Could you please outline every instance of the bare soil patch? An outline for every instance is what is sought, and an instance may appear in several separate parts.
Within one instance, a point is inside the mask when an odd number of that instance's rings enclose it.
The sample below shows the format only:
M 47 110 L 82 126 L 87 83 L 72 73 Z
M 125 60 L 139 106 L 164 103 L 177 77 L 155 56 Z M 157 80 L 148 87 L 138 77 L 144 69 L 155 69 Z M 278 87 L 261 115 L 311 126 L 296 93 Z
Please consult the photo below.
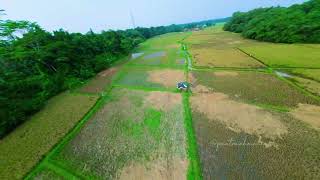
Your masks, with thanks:
M 150 92 L 148 96 L 146 97 L 144 102 L 146 106 L 150 106 L 150 105 L 157 108 L 158 109 L 164 111 L 168 111 L 175 107 L 176 105 L 181 104 L 182 100 L 182 98 L 180 94 L 166 93 L 162 92 L 158 92 L 154 91 L 155 92 Z
M 217 120 L 225 124 L 230 129 L 235 132 L 239 132 L 243 131 L 249 134 L 262 135 L 271 139 L 280 138 L 282 137 L 280 136 L 287 133 L 287 127 L 281 123 L 280 118 L 258 107 L 251 105 L 230 100 L 228 96 L 222 93 L 213 93 L 209 94 L 197 94 L 191 97 L 191 101 L 192 107 L 201 113 L 205 114 L 209 120 Z
M 119 178 L 121 180 L 125 180 L 129 179 L 134 180 L 145 180 L 154 179 L 152 180 L 174 179 L 178 180 L 182 179 L 186 179 L 187 170 L 188 166 L 188 161 L 183 159 L 177 158 L 175 158 L 170 161 L 173 162 L 169 164 L 168 165 L 166 161 L 157 160 L 147 164 L 149 165 L 144 165 L 140 163 L 132 164 L 128 166 L 123 169 Z
M 320 130 L 320 106 L 305 104 L 299 104 L 297 108 L 292 111 L 291 111 L 290 115 L 291 113 L 295 118 L 305 122 L 309 124 L 314 128 Z
M 148 74 L 149 74 L 148 81 L 160 84 L 166 87 L 175 87 L 178 82 L 186 81 L 185 80 L 185 76 L 183 71 L 179 70 L 152 70 L 154 71 L 149 71 Z

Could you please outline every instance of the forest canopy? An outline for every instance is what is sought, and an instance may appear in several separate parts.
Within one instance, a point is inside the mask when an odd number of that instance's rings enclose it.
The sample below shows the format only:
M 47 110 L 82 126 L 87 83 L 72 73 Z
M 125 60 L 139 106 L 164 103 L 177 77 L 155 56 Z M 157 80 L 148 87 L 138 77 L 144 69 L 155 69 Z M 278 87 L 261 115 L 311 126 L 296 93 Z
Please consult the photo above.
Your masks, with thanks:
M 320 0 L 311 0 L 301 4 L 293 5 L 287 8 L 286 7 L 282 7 L 260 8 L 252 10 L 248 12 L 238 12 L 234 13 L 229 22 L 225 23 L 224 30 L 233 32 L 240 33 L 247 38 L 264 41 L 280 43 L 320 43 Z

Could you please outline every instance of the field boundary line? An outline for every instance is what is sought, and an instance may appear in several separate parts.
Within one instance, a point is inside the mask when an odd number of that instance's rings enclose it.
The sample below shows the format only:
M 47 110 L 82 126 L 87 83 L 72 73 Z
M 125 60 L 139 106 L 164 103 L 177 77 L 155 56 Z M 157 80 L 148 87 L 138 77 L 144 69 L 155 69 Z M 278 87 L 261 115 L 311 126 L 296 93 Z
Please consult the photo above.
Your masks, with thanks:
M 188 145 L 187 149 L 189 162 L 190 162 L 187 173 L 187 178 L 188 180 L 192 180 L 194 179 L 199 180 L 203 179 L 202 174 L 201 168 L 199 155 L 197 142 L 195 132 L 193 125 L 193 123 L 191 111 L 189 103 L 189 99 L 190 93 L 186 92 L 182 94 L 183 98 L 184 116 L 185 114 L 184 121 L 187 137 L 187 145 Z
M 320 67 L 291 67 L 277 66 L 270 66 L 274 69 L 300 69 L 315 70 L 320 70 Z
M 260 60 L 252 55 L 251 55 L 247 53 L 243 50 L 239 48 L 236 49 L 238 49 L 242 52 L 246 54 L 267 66 L 270 72 L 277 78 L 287 83 L 293 87 L 293 88 L 297 89 L 302 93 L 307 96 L 311 97 L 320 102 L 320 97 L 307 90 L 296 83 L 293 82 L 283 77 L 281 77 L 275 73 L 276 70 L 283 69 L 296 69 L 294 68 L 308 69 L 308 68 L 302 67 L 283 67 L 285 68 L 277 67 L 270 66 L 264 63 Z M 311 69 L 319 69 L 317 68 L 310 68 Z M 314 79 L 309 79 L 312 80 Z M 299 77 L 301 77 L 300 75 Z M 318 82 L 317 80 L 316 82 Z
M 65 171 L 69 172 L 70 173 L 74 176 L 78 178 L 79 179 L 92 179 L 93 176 L 87 175 L 82 174 L 82 173 L 75 169 L 72 169 L 72 167 L 66 163 L 64 163 L 64 162 L 60 160 L 54 159 L 50 158 L 52 159 L 50 159 L 45 163 L 48 164 L 54 165 L 54 166 L 64 170 Z
M 280 71 L 278 70 L 285 71 L 285 74 L 286 73 L 293 76 L 305 79 L 314 81 L 320 83 L 320 80 L 315 79 L 311 77 L 309 77 L 305 75 L 298 73 L 289 71 L 288 73 L 286 70 L 290 70 L 288 69 L 273 69 L 276 71 Z
M 193 125 L 193 123 L 191 111 L 189 101 L 190 91 L 182 93 L 182 101 L 184 112 L 184 124 L 186 132 L 187 137 L 187 153 L 190 165 L 189 163 L 188 167 L 187 174 L 187 179 L 190 180 L 201 180 L 203 179 L 199 155 L 197 142 L 195 132 Z M 185 65 L 185 72 L 187 83 L 189 80 L 189 71 L 192 69 L 189 69 L 189 60 Z M 187 52 L 187 47 L 185 44 L 181 43 L 182 47 L 183 47 L 183 51 L 185 51 L 186 58 L 191 55 Z
M 100 96 L 98 100 L 96 102 L 83 117 L 59 142 L 55 145 L 53 147 L 46 155 L 44 155 L 43 159 L 39 161 L 39 163 L 23 178 L 26 179 L 31 179 L 42 169 L 40 169 L 42 165 L 46 163 L 58 152 L 71 140 L 75 137 L 89 119 L 103 106 L 107 99 L 107 96 Z M 110 90 L 112 89 L 111 87 Z
M 320 97 L 315 95 L 307 90 L 301 87 L 297 84 L 283 77 L 281 77 L 277 75 L 274 73 L 272 74 L 275 76 L 280 80 L 281 80 L 287 83 L 294 88 L 298 90 L 303 94 L 307 96 L 311 97 L 316 100 L 320 102 Z
M 239 47 L 235 48 L 241 51 L 241 52 L 258 61 L 267 67 L 274 69 L 319 69 L 320 71 L 320 67 L 311 67 L 295 66 L 277 66 L 269 65 L 264 62 L 258 58 L 253 55 L 252 55 L 248 53 L 244 50 Z
M 51 170 L 59 175 L 68 179 L 79 179 L 79 177 L 75 174 L 74 174 L 71 172 L 57 165 L 50 162 L 47 162 L 43 165 L 47 168 Z
M 250 57 L 262 64 L 267 68 L 270 69 L 270 66 L 264 62 L 253 55 L 250 54 L 238 47 L 234 48 L 236 49 Z

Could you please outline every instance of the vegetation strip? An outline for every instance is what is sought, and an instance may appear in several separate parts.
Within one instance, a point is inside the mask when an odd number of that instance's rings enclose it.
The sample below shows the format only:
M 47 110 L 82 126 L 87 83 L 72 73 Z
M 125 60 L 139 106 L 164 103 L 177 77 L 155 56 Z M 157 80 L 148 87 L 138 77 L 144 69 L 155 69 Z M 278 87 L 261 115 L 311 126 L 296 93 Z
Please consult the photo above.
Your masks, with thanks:
M 44 158 L 30 173 L 26 175 L 25 179 L 32 179 L 41 169 L 41 165 L 42 167 L 44 163 L 45 165 L 55 153 L 64 147 L 71 139 L 77 135 L 77 134 L 88 120 L 90 119 L 92 115 L 97 112 L 100 107 L 102 107 L 102 106 L 107 99 L 107 96 L 101 96 L 97 101 L 96 103 L 79 122 L 62 140 L 55 146 L 53 148 Z
M 202 179 L 202 176 L 200 164 L 200 160 L 198 152 L 198 148 L 196 140 L 195 133 L 193 125 L 191 112 L 189 104 L 189 93 L 187 92 L 182 94 L 183 96 L 183 102 L 185 117 L 185 126 L 187 135 L 188 149 L 189 150 L 187 150 L 190 163 L 187 176 L 189 180 L 195 179 L 197 180 Z

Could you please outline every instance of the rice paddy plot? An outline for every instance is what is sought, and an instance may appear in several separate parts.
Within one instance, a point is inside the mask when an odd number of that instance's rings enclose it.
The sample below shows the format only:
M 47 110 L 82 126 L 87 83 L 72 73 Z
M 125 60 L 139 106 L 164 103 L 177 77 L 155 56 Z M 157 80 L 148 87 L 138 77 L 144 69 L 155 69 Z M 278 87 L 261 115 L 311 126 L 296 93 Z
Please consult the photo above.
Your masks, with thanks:
M 115 84 L 118 85 L 123 86 L 134 87 L 151 88 L 167 90 L 172 90 L 172 91 L 176 90 L 176 86 L 178 82 L 182 82 L 185 81 L 185 75 L 183 70 L 173 69 L 153 69 L 147 68 L 149 69 L 143 68 L 129 68 L 122 72 L 122 74 L 119 79 Z
M 193 71 L 190 75 L 189 79 L 191 79 L 193 92 L 218 92 L 222 93 L 227 94 L 230 98 L 250 103 L 271 105 L 281 107 L 296 107 L 299 103 L 308 104 L 312 104 L 319 105 L 320 102 L 313 98 L 304 94 L 296 88 L 283 81 L 279 79 L 274 75 L 267 73 L 258 72 L 232 71 Z
M 46 106 L 39 112 L 34 115 L 30 119 L 0 141 L 0 179 L 22 179 L 43 157 L 47 153 L 76 125 L 95 103 L 98 97 L 93 95 L 83 95 L 77 94 L 63 93 L 49 100 Z
M 319 148 L 320 144 L 320 133 L 309 124 L 294 118 L 301 118 L 301 116 L 294 116 L 290 113 L 283 113 L 267 110 L 259 107 L 234 100 L 223 93 L 201 92 L 193 94 L 190 100 L 192 112 L 192 116 L 195 130 L 202 169 L 202 174 L 205 179 L 305 179 L 313 179 L 319 177 L 320 173 L 320 165 L 318 162 L 320 154 Z
M 320 82 L 315 81 L 313 80 L 300 77 L 296 76 L 292 76 L 288 78 L 288 79 L 292 81 L 299 86 L 315 95 L 320 96 Z
M 192 55 L 193 59 L 193 65 L 196 67 L 229 67 L 250 68 L 260 68 L 265 66 L 248 55 L 247 55 L 236 49 L 226 49 L 220 50 L 222 49 L 208 48 L 191 48 L 190 51 Z
M 63 167 L 71 170 L 88 178 L 111 179 L 186 179 L 186 174 L 188 167 L 188 161 L 186 153 L 186 145 L 182 99 L 181 95 L 177 93 L 159 92 L 156 91 L 152 92 L 122 89 L 113 89 L 110 95 L 110 99 L 88 122 L 75 138 L 70 141 L 66 146 L 54 155 L 52 160 Z
M 218 27 L 208 28 L 202 31 L 194 32 L 185 41 L 190 47 L 195 48 L 206 48 L 225 49 L 229 49 L 236 48 L 242 45 L 246 45 L 248 44 L 252 45 L 257 43 L 259 42 L 243 38 L 240 34 L 228 32 L 222 30 L 222 26 L 216 26 Z
M 249 42 L 254 42 L 256 41 L 248 40 L 243 38 L 238 34 L 227 32 L 222 32 L 216 33 L 212 32 L 211 34 L 206 34 L 192 35 L 185 41 L 189 44 L 196 47 L 204 47 L 209 46 L 214 47 L 219 49 L 222 48 L 231 48 L 236 47 L 239 45 L 245 44 Z
M 316 68 L 320 68 L 320 46 L 316 45 L 312 46 L 313 45 L 295 44 L 285 44 L 263 43 L 259 43 L 259 45 L 245 46 L 239 47 L 244 51 L 252 55 L 262 61 L 266 64 L 272 67 L 295 67 Z

